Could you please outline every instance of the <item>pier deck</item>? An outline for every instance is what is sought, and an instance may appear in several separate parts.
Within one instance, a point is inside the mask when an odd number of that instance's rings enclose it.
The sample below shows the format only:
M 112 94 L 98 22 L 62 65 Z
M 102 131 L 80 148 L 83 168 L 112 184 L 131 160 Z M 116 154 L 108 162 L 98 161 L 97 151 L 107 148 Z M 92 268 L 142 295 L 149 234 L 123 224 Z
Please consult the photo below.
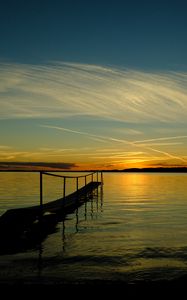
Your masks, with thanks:
M 1 240 L 0 254 L 14 253 L 37 247 L 47 236 L 49 234 L 55 232 L 57 223 L 61 221 L 65 220 L 67 214 L 72 213 L 80 206 L 87 201 L 89 201 L 93 196 L 93 192 L 100 186 L 102 186 L 102 182 L 92 181 L 77 190 L 71 194 L 53 201 L 48 202 L 41 205 L 32 206 L 23 208 L 11 209 L 7 210 L 0 218 L 0 242 Z
M 98 188 L 101 184 L 101 182 L 91 182 L 71 194 L 53 201 L 40 205 L 22 208 L 12 209 L 6 211 L 0 218 L 0 233 L 3 229 L 5 231 L 9 228 L 14 231 L 22 226 L 27 226 L 31 223 L 38 219 L 41 215 L 45 216 L 46 213 L 52 213 L 64 215 L 70 212 L 87 200 L 93 191 Z

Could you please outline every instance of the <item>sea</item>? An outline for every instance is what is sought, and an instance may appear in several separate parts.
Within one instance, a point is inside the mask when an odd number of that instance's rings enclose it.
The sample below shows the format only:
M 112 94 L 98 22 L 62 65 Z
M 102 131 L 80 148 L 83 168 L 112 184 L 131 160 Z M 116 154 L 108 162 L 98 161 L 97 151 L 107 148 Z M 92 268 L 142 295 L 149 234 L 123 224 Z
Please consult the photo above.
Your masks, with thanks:
M 8 282 L 35 283 L 43 284 L 54 283 L 63 283 L 112 282 L 130 283 L 145 282 L 153 282 L 163 280 L 168 281 L 177 280 L 187 276 L 187 173 L 145 173 L 103 172 L 103 185 L 80 206 L 54 225 L 53 229 L 48 231 L 41 239 L 23 249 L 13 247 L 12 251 L 0 251 L 0 283 Z M 0 172 L 0 217 L 9 209 L 25 207 L 40 204 L 40 180 L 39 173 L 25 172 Z M 63 197 L 63 178 L 43 175 L 43 199 L 44 203 Z M 66 178 L 66 194 L 71 193 L 76 187 L 76 178 Z M 81 173 L 64 172 L 59 174 L 67 176 L 77 176 Z M 79 187 L 84 186 L 84 177 L 79 182 Z M 14 227 L 11 234 L 14 235 Z

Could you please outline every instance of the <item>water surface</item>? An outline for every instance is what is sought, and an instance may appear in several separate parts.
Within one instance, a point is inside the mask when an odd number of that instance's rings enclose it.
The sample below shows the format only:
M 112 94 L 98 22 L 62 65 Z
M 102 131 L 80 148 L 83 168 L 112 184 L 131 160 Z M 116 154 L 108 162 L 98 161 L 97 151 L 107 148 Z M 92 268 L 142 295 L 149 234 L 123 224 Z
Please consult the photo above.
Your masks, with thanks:
M 17 280 L 41 282 L 85 282 L 91 280 L 99 280 L 129 282 L 166 279 L 171 280 L 187 274 L 187 174 L 159 173 L 104 173 L 104 183 L 103 190 L 99 189 L 95 196 L 73 213 L 67 216 L 67 219 L 58 223 L 53 233 L 49 234 L 42 242 L 32 249 L 22 252 L 0 256 L 0 279 L 5 280 Z M 34 205 L 39 203 L 39 175 L 35 173 L 0 173 L 1 184 L 0 189 L 0 214 L 4 213 L 6 209 Z M 44 178 L 44 201 L 50 201 L 62 196 L 62 179 L 50 178 Z M 69 183 L 69 192 L 71 192 L 73 183 Z

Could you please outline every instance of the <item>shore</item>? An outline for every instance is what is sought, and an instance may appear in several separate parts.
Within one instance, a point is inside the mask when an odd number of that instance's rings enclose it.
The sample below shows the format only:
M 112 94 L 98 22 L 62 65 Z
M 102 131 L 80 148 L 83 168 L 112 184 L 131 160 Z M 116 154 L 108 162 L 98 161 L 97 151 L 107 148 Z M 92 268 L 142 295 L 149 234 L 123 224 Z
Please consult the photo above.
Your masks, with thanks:
M 56 280 L 49 278 L 42 282 L 36 282 L 32 280 L 24 281 L 24 282 L 15 280 L 7 282 L 6 280 L 2 280 L 0 284 L 0 289 L 3 294 L 6 293 L 6 295 L 13 296 L 17 293 L 21 297 L 25 299 L 25 295 L 32 297 L 36 297 L 37 295 L 48 296 L 52 296 L 56 295 L 72 297 L 90 298 L 94 299 L 99 296 L 108 297 L 117 297 L 119 296 L 125 298 L 130 297 L 131 300 L 133 296 L 141 297 L 142 296 L 148 296 L 148 299 L 153 299 L 164 295 L 173 297 L 173 295 L 177 295 L 177 298 L 185 294 L 186 288 L 187 278 L 182 278 L 178 280 L 164 281 L 142 281 L 134 283 L 130 283 L 119 281 L 115 281 L 91 280 L 83 282 L 65 282 L 60 280 Z

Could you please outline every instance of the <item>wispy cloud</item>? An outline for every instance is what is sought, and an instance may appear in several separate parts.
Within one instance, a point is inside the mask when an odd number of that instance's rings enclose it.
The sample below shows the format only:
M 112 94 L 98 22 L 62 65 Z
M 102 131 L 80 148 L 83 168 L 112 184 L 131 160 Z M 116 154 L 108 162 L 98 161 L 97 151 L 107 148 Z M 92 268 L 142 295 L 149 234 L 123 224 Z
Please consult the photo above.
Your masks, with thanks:
M 153 142 L 160 141 L 170 140 L 177 139 L 182 139 L 187 138 L 187 135 L 180 136 L 180 135 L 178 136 L 165 137 L 157 138 L 143 140 L 135 141 L 133 142 L 139 144 L 137 143 L 141 143 Z
M 87 132 L 76 130 L 65 128 L 60 126 L 46 125 L 40 125 L 40 126 L 45 128 L 54 129 L 66 132 L 82 135 L 86 136 L 90 138 L 95 138 L 100 141 L 100 140 L 107 139 L 109 138 L 107 137 L 98 135 Z
M 119 139 L 107 136 L 102 136 L 93 134 L 86 132 L 69 129 L 63 127 L 47 125 L 41 125 L 41 127 L 51 128 L 52 129 L 69 132 L 71 133 L 78 134 L 90 137 L 95 137 L 101 139 L 107 140 L 113 143 L 119 143 L 126 144 L 133 147 L 133 148 L 135 147 L 147 150 L 149 150 L 149 152 L 154 152 L 159 153 L 171 159 L 173 159 L 181 161 L 185 163 L 187 163 L 187 160 L 182 157 L 178 155 L 171 154 L 171 153 L 166 151 L 160 150 L 150 147 L 150 146 L 135 142 L 121 139 Z M 149 155 L 151 155 L 150 153 Z
M 11 149 L 11 147 L 9 146 L 4 145 L 0 145 L 0 151 L 3 150 Z
M 187 163 L 187 160 L 180 156 L 172 154 L 168 152 L 159 150 L 154 148 L 148 147 L 145 148 L 155 152 L 162 154 L 172 159 L 178 160 L 183 162 L 186 163 Z M 143 147 L 145 147 L 144 145 Z
M 76 150 L 73 148 L 63 148 L 65 149 L 55 148 L 43 147 L 38 149 L 42 152 L 48 152 L 52 153 L 50 152 L 55 153 L 64 152 L 69 151 L 67 152 L 72 151 Z
M 73 163 L 55 163 L 37 162 L 4 162 L 0 161 L 0 169 L 7 170 L 20 170 L 18 169 L 24 170 L 28 170 L 33 169 L 38 170 L 51 169 L 62 169 L 69 170 L 72 168 L 78 167 Z
M 113 119 L 134 123 L 155 121 L 168 122 L 186 122 L 187 108 L 187 73 L 151 73 L 125 69 L 121 69 L 90 65 L 56 62 L 58 63 L 37 66 L 33 65 L 9 64 L 1 63 L 0 78 L 0 106 L 1 104 L 0 118 L 4 119 L 11 118 L 59 118 L 79 115 Z
M 20 159 L 37 160 L 43 156 L 49 160 L 56 160 L 66 156 L 75 158 L 83 156 L 105 156 L 107 160 L 123 159 L 127 161 L 154 160 L 176 160 L 180 163 L 187 163 L 185 155 L 186 134 L 185 129 L 187 125 L 187 74 L 172 72 L 148 72 L 84 64 L 66 63 L 57 62 L 44 65 L 10 64 L 0 63 L 0 120 L 19 119 L 38 119 L 42 127 L 48 129 L 47 133 L 51 137 L 50 129 L 78 135 L 88 139 L 91 144 L 106 148 L 106 152 L 100 152 L 95 148 L 90 151 L 83 150 L 85 144 L 76 149 L 77 138 L 74 143 L 72 136 L 71 143 L 62 144 L 61 148 L 50 147 L 50 143 L 46 142 L 38 145 L 39 149 L 32 152 L 25 146 L 28 151 L 15 151 L 21 149 L 15 148 L 16 150 L 5 145 L 0 146 L 1 157 L 6 160 Z M 85 129 L 82 130 L 83 126 L 76 126 L 74 120 L 84 120 Z M 115 146 L 124 151 L 114 151 L 110 148 Z M 87 129 L 87 120 L 91 121 Z M 6 140 L 2 140 L 2 144 L 6 144 Z M 71 120 L 72 126 L 68 128 Z M 61 124 L 59 120 L 64 120 Z M 45 120 L 47 124 L 43 125 Z M 98 126 L 102 123 L 102 127 Z

